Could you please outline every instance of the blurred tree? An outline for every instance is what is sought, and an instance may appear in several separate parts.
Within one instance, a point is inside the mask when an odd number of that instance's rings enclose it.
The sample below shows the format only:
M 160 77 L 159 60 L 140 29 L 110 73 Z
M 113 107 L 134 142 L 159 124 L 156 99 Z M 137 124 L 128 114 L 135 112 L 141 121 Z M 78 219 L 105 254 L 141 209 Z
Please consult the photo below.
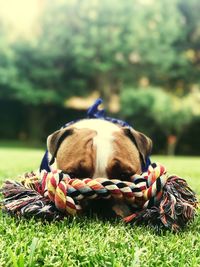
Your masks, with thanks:
M 0 42 L 0 98 L 5 98 L 9 96 L 13 88 L 13 84 L 17 76 L 17 71 L 16 67 L 14 63 L 15 57 L 15 55 L 11 48 L 10 49 L 8 37 L 6 29 L 7 29 L 7 27 L 0 19 L 0 37 L 1 35 Z
M 149 88 L 144 89 L 140 88 L 135 90 L 131 89 L 127 89 L 122 92 L 121 101 L 121 111 L 125 118 L 130 121 L 133 125 L 137 125 L 138 128 L 151 136 L 154 130 L 159 128 L 160 130 L 166 137 L 167 151 L 168 154 L 174 154 L 178 140 L 185 130 L 194 117 L 192 112 L 187 105 L 183 105 L 186 100 L 185 98 L 180 99 L 176 97 L 156 88 Z
M 0 99 L 13 99 L 21 102 L 29 107 L 30 132 L 36 140 L 41 137 L 45 123 L 48 119 L 48 114 L 44 114 L 42 107 L 50 105 L 63 106 L 66 99 L 73 95 L 86 95 L 95 89 L 99 91 L 107 103 L 113 93 L 118 94 L 122 93 L 123 98 L 129 99 L 129 91 L 122 88 L 159 87 L 181 96 L 189 92 L 194 83 L 199 85 L 200 55 L 200 41 L 198 12 L 200 8 L 199 0 L 186 1 L 182 0 L 165 0 L 159 1 L 153 0 L 149 1 L 145 0 L 109 0 L 59 0 L 53 0 L 44 2 L 44 6 L 40 17 L 37 21 L 36 30 L 31 39 L 20 38 L 13 40 L 9 40 L 9 29 L 4 27 L 0 23 L 0 33 L 2 37 L 0 41 Z M 165 92 L 154 92 L 149 89 L 139 94 L 134 101 L 135 111 L 130 105 L 130 115 L 126 114 L 129 108 L 125 106 L 124 116 L 135 117 L 134 122 L 142 119 L 140 115 L 144 114 L 143 125 L 151 132 L 155 131 L 155 127 L 169 129 L 169 133 L 165 132 L 166 136 L 173 133 L 177 136 L 181 128 L 190 121 L 190 112 L 183 111 L 183 107 L 176 112 L 173 107 L 179 102 L 166 96 Z M 164 111 L 160 110 L 156 105 L 163 102 Z M 176 122 L 174 127 L 170 114 Z M 159 118 L 153 115 L 163 113 Z M 171 142 L 176 139 L 170 138 Z
M 180 0 L 177 6 L 180 13 L 182 17 L 182 33 L 181 38 L 177 39 L 175 44 L 178 51 L 184 61 L 184 65 L 179 65 L 175 64 L 171 71 L 171 78 L 173 75 L 176 82 L 177 87 L 178 91 L 188 92 L 192 85 L 192 84 L 197 83 L 199 84 L 200 80 L 199 72 L 200 70 L 200 22 L 199 18 L 200 6 L 200 1 L 198 0 L 184 1 L 186 0 Z
M 33 104 L 46 103 L 63 104 L 65 99 L 73 94 L 82 95 L 97 89 L 105 100 L 109 100 L 111 93 L 119 93 L 125 85 L 135 86 L 149 84 L 167 87 L 171 89 L 180 87 L 181 81 L 186 78 L 185 70 L 189 65 L 186 51 L 180 45 L 186 39 L 188 30 L 185 24 L 186 16 L 181 5 L 178 0 L 167 0 L 157 1 L 129 0 L 125 1 L 105 0 L 86 1 L 76 0 L 65 0 L 59 1 L 53 0 L 44 2 L 44 9 L 38 22 L 38 28 L 36 36 L 30 41 L 26 41 L 21 38 L 13 44 L 13 49 L 16 55 L 16 66 L 19 73 L 15 85 L 14 97 Z
M 172 0 L 169 5 L 168 0 L 158 1 L 153 1 L 148 4 L 144 1 L 137 0 L 118 1 L 96 0 L 91 2 L 90 0 L 59 1 L 47 1 L 39 25 L 37 40 L 32 46 L 20 42 L 21 49 L 17 47 L 18 61 L 18 68 L 22 71 L 20 76 L 27 77 L 23 82 L 32 101 L 61 101 L 72 94 L 86 94 L 92 90 L 97 89 L 101 92 L 102 97 L 107 101 L 112 93 L 117 93 L 122 89 L 124 84 L 137 85 L 145 77 L 147 82 L 158 84 L 166 84 L 171 66 L 177 62 L 176 56 L 177 50 L 173 45 L 176 40 L 180 38 L 182 23 L 180 14 L 177 11 L 177 0 Z M 22 88 L 22 96 L 28 98 Z M 30 93 L 34 90 L 34 94 Z

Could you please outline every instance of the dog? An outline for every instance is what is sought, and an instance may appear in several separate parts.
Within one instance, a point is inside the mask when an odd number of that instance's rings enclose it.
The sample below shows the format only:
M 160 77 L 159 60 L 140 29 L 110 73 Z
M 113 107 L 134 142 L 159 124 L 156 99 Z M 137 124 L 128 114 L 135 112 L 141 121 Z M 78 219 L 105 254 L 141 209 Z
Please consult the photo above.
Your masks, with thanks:
M 106 120 L 93 118 L 95 119 L 84 119 L 74 123 L 67 127 L 54 132 L 47 139 L 47 146 L 51 164 L 54 163 L 54 167 L 59 169 L 66 173 L 72 178 L 76 178 L 80 179 L 87 178 L 95 178 L 99 177 L 113 179 L 119 179 L 125 181 L 131 181 L 131 177 L 135 174 L 141 174 L 142 170 L 142 165 L 145 165 L 147 156 L 150 154 L 152 147 L 152 143 L 151 139 L 142 133 L 129 127 L 123 127 Z M 88 210 L 96 211 L 97 213 L 101 213 L 107 217 L 119 216 L 122 217 L 128 216 L 131 212 L 130 208 L 125 203 L 118 201 L 98 200 L 84 205 L 89 207 Z

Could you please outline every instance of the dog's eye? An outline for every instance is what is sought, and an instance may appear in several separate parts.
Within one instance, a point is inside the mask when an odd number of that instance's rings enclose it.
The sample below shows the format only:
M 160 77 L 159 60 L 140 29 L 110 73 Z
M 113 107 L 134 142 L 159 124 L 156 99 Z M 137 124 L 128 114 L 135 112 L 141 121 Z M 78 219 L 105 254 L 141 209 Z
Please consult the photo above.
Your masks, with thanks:
M 70 176 L 70 178 L 74 179 L 72 178 L 77 178 L 77 177 L 76 173 L 72 172 L 70 172 L 66 173 Z
M 127 172 L 122 172 L 119 177 L 121 180 L 126 181 L 130 181 L 130 177 L 134 174 L 133 173 Z

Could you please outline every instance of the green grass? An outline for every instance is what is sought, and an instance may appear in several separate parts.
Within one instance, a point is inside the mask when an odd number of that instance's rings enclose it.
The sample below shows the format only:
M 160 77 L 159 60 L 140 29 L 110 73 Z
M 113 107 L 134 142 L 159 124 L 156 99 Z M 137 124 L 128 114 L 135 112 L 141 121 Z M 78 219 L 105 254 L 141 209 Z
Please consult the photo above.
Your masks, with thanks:
M 181 233 L 175 234 L 168 231 L 159 235 L 154 232 L 153 229 L 146 227 L 134 227 L 120 222 L 103 222 L 96 219 L 70 218 L 60 222 L 48 223 L 33 220 L 20 220 L 10 217 L 6 214 L 0 213 L 0 266 L 12 266 L 16 267 L 29 266 L 50 266 L 54 267 L 67 266 L 112 266 L 116 267 L 123 266 L 148 266 L 195 267 L 200 266 L 200 216 Z M 43 154 L 42 150 L 19 148 L 0 148 L 0 155 L 1 160 L 0 171 L 0 179 L 1 183 L 7 178 L 14 178 L 19 174 L 37 168 Z M 171 157 L 154 156 L 152 159 L 165 164 L 170 173 L 176 173 L 187 179 L 189 183 L 196 192 L 200 195 L 200 158 L 196 157 L 179 157 L 175 158 Z

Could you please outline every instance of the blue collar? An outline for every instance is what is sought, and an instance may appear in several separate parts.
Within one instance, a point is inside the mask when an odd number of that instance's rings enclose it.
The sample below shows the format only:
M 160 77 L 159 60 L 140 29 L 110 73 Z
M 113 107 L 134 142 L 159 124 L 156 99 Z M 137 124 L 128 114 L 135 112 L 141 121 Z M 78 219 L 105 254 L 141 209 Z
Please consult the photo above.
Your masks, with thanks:
M 99 110 L 98 108 L 101 103 L 102 105 L 103 100 L 99 98 L 94 103 L 88 110 L 87 113 L 87 118 L 91 119 L 94 118 L 106 120 L 124 127 L 132 128 L 128 123 L 118 119 L 105 116 L 105 110 L 103 109 Z M 51 170 L 49 163 L 48 154 L 48 150 L 46 150 L 40 165 L 40 171 L 44 169 L 45 170 L 48 172 L 52 171 Z M 151 163 L 149 156 L 146 159 L 146 164 L 143 164 L 142 162 L 142 172 L 146 172 L 147 171 L 149 166 Z M 74 123 L 78 121 L 78 120 L 74 121 L 71 121 L 65 124 L 62 128 L 65 128 Z

